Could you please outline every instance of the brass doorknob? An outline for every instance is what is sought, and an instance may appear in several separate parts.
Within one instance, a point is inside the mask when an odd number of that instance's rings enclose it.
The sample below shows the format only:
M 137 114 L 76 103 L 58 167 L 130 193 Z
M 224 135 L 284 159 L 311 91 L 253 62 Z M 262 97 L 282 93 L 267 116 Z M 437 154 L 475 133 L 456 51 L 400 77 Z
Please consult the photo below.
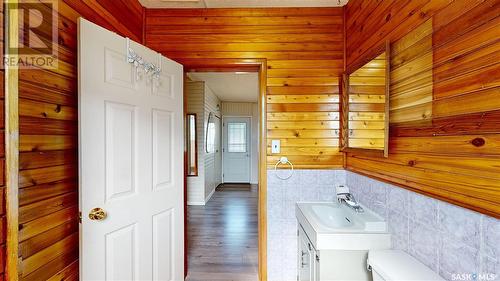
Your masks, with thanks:
M 101 208 L 95 208 L 89 211 L 89 217 L 91 220 L 95 220 L 99 221 L 104 220 L 107 216 L 106 212 Z

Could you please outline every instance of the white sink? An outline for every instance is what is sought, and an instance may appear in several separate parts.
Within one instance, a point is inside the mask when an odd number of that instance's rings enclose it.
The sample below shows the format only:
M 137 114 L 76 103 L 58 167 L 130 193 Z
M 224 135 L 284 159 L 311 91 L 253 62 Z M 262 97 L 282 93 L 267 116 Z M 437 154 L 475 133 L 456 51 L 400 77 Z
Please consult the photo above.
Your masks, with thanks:
M 328 203 L 322 202 L 298 202 L 296 208 L 296 216 L 299 223 L 304 230 L 316 249 L 335 249 L 352 250 L 375 249 L 379 248 L 383 249 L 390 245 L 390 235 L 387 231 L 387 224 L 384 219 L 367 208 L 363 206 L 364 212 L 358 213 L 343 204 L 339 204 L 335 202 Z
M 329 228 L 334 229 L 350 228 L 354 226 L 352 219 L 350 219 L 348 214 L 340 207 L 329 204 L 330 205 L 322 204 L 315 204 L 313 205 L 309 205 L 305 208 L 310 208 L 316 219 L 318 219 L 321 224 L 325 227 Z

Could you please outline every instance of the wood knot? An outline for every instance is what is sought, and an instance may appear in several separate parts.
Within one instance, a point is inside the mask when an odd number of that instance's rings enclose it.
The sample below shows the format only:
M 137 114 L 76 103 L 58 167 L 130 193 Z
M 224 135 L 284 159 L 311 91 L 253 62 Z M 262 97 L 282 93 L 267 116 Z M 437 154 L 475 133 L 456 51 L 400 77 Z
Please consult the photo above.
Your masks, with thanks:
M 301 134 L 297 132 L 293 135 L 295 135 L 295 137 L 299 137 L 300 135 Z
M 484 146 L 486 142 L 485 141 L 483 138 L 476 138 L 471 141 L 471 142 L 474 146 L 479 147 L 480 147 Z
M 414 160 L 410 160 L 409 162 L 408 160 L 408 165 L 412 167 L 416 165 L 416 161 Z
M 58 104 L 55 109 L 54 111 L 57 113 L 60 113 L 61 111 L 61 105 Z
M 42 112 L 41 115 L 46 118 L 47 116 L 48 118 L 48 114 L 46 112 Z

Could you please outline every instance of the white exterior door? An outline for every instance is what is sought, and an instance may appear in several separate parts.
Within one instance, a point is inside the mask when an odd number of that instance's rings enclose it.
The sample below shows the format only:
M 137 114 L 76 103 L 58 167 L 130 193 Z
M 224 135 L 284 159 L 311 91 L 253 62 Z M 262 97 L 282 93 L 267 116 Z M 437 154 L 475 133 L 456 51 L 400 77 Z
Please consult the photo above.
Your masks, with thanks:
M 151 79 L 145 72 L 137 72 L 135 67 L 127 61 L 127 39 L 80 18 L 79 25 L 79 115 L 80 203 L 82 218 L 80 243 L 80 271 L 82 280 L 183 280 L 184 241 L 183 216 L 183 119 L 182 115 L 183 101 L 183 71 L 182 66 L 135 42 L 130 42 L 130 47 L 146 61 L 161 67 L 160 77 Z M 95 208 L 101 208 L 107 216 L 99 220 L 99 211 L 92 220 L 88 214 Z
M 250 183 L 250 143 L 251 121 L 249 117 L 229 117 L 224 119 L 224 138 L 223 161 L 224 171 L 223 180 L 227 183 Z

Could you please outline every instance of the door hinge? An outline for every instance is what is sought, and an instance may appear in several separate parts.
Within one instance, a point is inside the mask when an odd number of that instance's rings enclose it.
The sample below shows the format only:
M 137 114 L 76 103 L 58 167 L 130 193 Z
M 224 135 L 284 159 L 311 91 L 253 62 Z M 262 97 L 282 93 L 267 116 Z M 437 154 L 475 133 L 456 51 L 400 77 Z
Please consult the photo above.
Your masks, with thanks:
M 80 210 L 78 214 L 79 216 L 79 223 L 82 223 L 82 213 Z

